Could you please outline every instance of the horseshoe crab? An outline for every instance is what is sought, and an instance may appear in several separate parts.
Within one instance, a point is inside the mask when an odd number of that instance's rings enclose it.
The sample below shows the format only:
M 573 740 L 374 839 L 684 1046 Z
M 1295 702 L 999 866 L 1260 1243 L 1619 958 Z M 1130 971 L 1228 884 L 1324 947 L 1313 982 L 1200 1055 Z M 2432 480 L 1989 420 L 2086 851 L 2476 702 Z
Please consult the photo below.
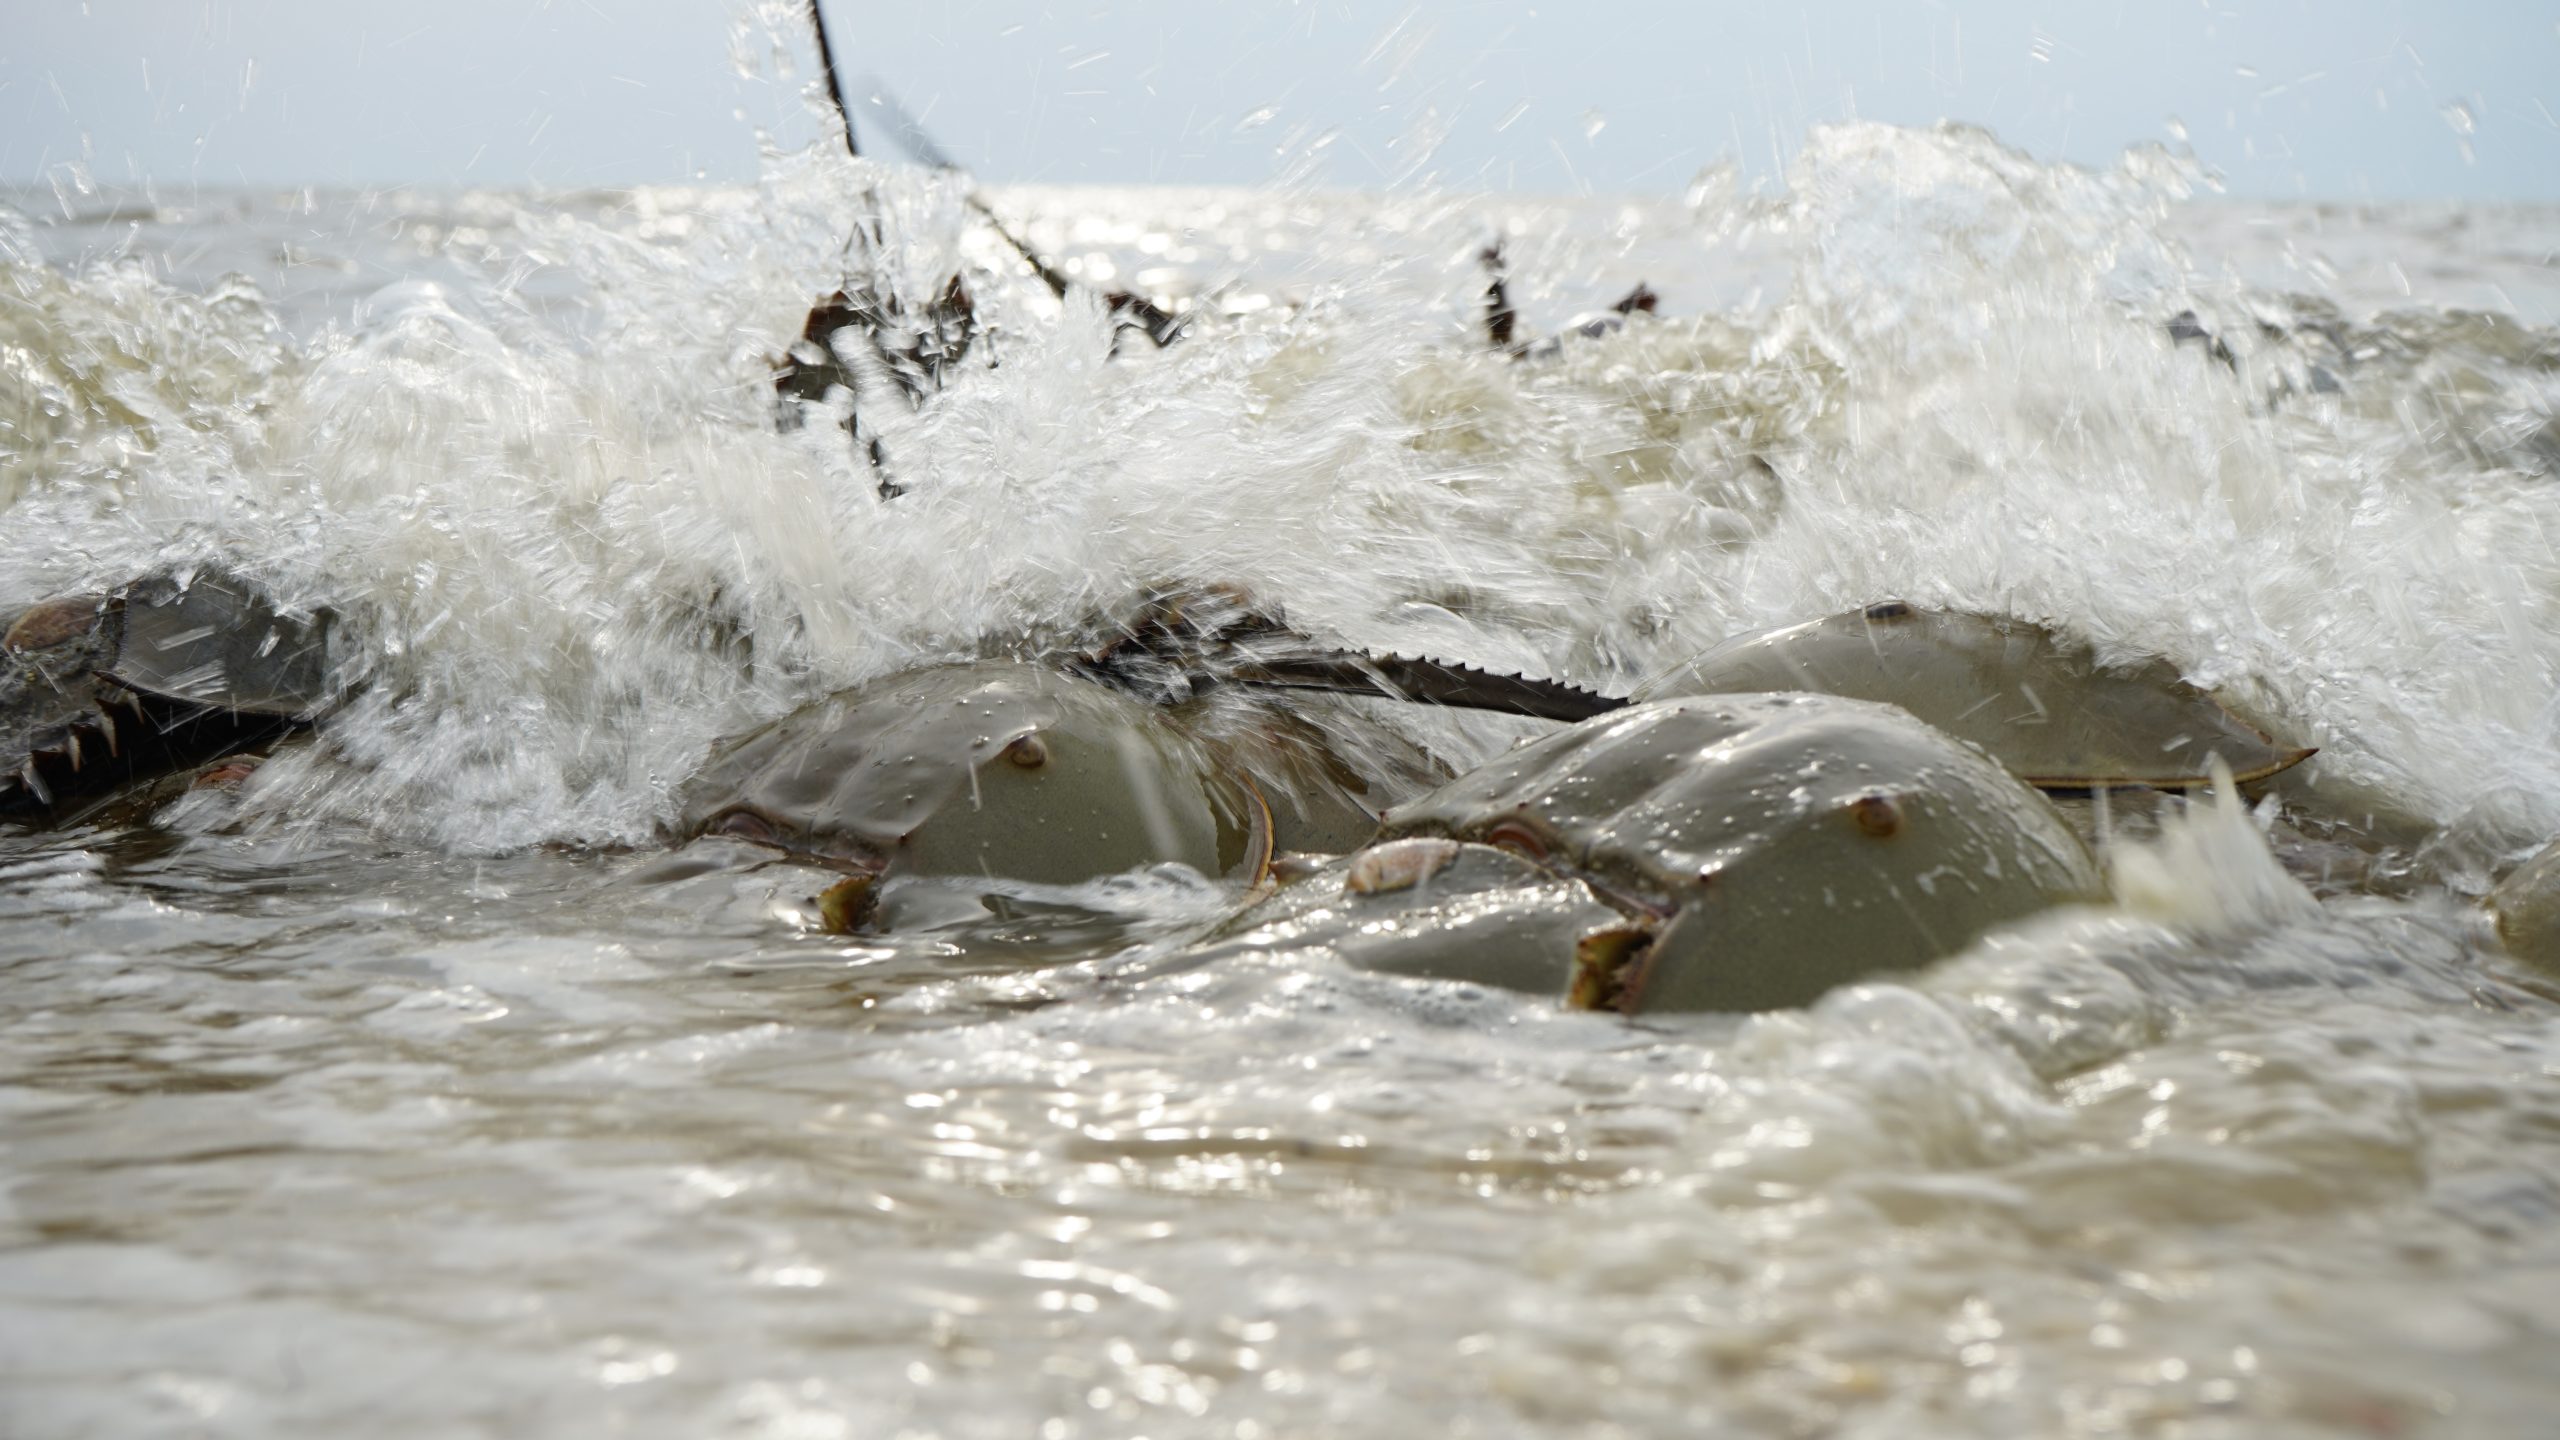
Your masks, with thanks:
M 2027 621 L 1963 612 L 1931 611 L 1894 601 L 1787 627 L 1734 638 L 1651 681 L 1639 695 L 1810 691 L 1898 705 L 1929 724 L 1980 747 L 2028 783 L 2047 790 L 2075 791 L 2137 785 L 2169 790 L 2196 789 L 2210 784 L 2209 758 L 2219 755 L 2242 784 L 2265 780 L 2309 758 L 2314 750 L 2282 746 L 2226 709 L 2161 659 L 2129 667 L 2103 667 L 2092 652 Z
M 1612 703 L 1571 687 L 1425 661 L 1357 655 L 1319 645 L 1228 589 L 1203 587 L 1154 591 L 1132 613 L 1087 621 L 1107 642 L 1036 661 L 991 661 L 922 670 L 811 704 L 721 748 L 682 791 L 672 839 L 730 835 L 845 872 L 819 903 L 829 929 L 857 928 L 870 916 L 876 882 L 892 871 L 1070 884 L 1154 863 L 1180 862 L 1209 875 L 1261 881 L 1276 850 L 1342 851 L 1373 836 L 1385 795 L 1418 793 L 1448 774 L 1382 728 L 1365 735 L 1366 768 L 1350 765 L 1317 728 L 1284 708 L 1235 698 L 1244 693 L 1282 689 L 1379 694 L 1560 716 Z
M 1097 650 L 930 668 L 819 701 L 721 747 L 682 790 L 671 840 L 718 834 L 770 847 L 844 873 L 819 904 L 830 929 L 861 926 L 891 871 L 1069 884 L 1160 862 L 1258 882 L 1282 843 L 1343 849 L 1371 833 L 1381 797 L 1430 783 L 1422 759 L 1369 787 L 1277 707 L 1221 703 L 1255 687 L 1362 690 L 1567 719 L 1627 704 L 1555 684 L 1327 649 L 1216 589 L 1154 595 Z M 1841 981 L 1944 956 L 1993 924 L 2097 889 L 2087 852 L 2052 810 L 1983 756 L 1891 707 L 1817 695 L 1744 695 L 1641 704 L 1563 730 L 1386 814 L 1385 836 L 1482 841 L 1570 875 L 1621 920 L 1578 931 L 1564 988 L 1573 1003 L 1627 1009 L 1746 1009 L 1796 1004 Z M 225 576 L 150 579 L 113 596 L 34 606 L 10 628 L 0 717 L 18 759 L 17 799 L 54 810 L 49 766 L 83 770 L 96 742 L 130 743 L 110 709 L 233 727 L 210 736 L 204 759 L 319 713 L 327 704 L 326 614 L 295 619 Z M 1508 960 L 1415 941 L 1380 966 L 1524 982 L 1554 946 L 1542 939 Z M 1472 902 L 1479 917 L 1537 906 L 1508 893 Z M 1452 870 L 1451 885 L 1495 863 L 1479 857 Z M 1267 795 L 1284 794 L 1285 835 Z
M 1102 625 L 1111 641 L 1041 661 L 994 661 L 930 668 L 808 705 L 722 748 L 683 790 L 673 839 L 726 834 L 846 872 L 820 905 L 832 929 L 863 923 L 873 882 L 890 872 L 996 876 L 1039 883 L 1074 883 L 1152 863 L 1178 861 L 1206 874 L 1260 881 L 1277 849 L 1342 851 L 1374 836 L 1386 795 L 1419 793 L 1448 774 L 1383 728 L 1363 735 L 1364 766 L 1348 763 L 1320 729 L 1289 710 L 1237 696 L 1278 688 L 1385 693 L 1543 713 L 1606 702 L 1572 688 L 1422 661 L 1365 658 L 1321 647 L 1225 590 L 1156 593 L 1133 615 Z
M 1982 754 L 1891 706 L 1816 694 L 1740 694 L 1661 700 L 1564 728 L 1388 813 L 1382 835 L 1485 842 L 1580 878 L 1624 918 L 1549 959 L 1548 983 L 1577 1008 L 1746 1011 L 1802 1005 L 1838 984 L 1925 964 L 1958 950 L 1988 929 L 2057 904 L 2096 899 L 2104 892 L 2091 854 L 2051 804 Z M 1520 973 L 1516 960 L 1495 959 L 1476 977 L 1500 984 Z
M 915 671 L 862 692 L 821 700 L 722 747 L 682 791 L 676 837 L 727 834 L 842 870 L 850 877 L 822 900 L 831 928 L 850 928 L 868 908 L 870 885 L 892 868 L 926 874 L 989 874 L 1038 883 L 1073 883 L 1154 863 L 1181 862 L 1207 874 L 1260 877 L 1272 854 L 1270 810 L 1252 783 L 1142 700 L 1029 663 L 986 662 Z
M 329 614 L 291 615 L 227 574 L 151 577 L 114 593 L 58 598 L 22 611 L 0 638 L 0 810 L 69 818 L 122 786 L 248 749 L 318 716 L 330 703 L 327 658 Z

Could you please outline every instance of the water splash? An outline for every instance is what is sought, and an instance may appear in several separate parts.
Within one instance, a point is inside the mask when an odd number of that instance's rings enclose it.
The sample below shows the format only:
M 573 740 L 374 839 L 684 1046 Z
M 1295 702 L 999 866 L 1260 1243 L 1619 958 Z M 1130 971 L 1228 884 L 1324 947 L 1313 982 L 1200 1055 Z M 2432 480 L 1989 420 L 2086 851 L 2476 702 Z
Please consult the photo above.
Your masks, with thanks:
M 252 813 L 357 816 L 468 848 L 641 837 L 709 739 L 821 690 L 1063 626 L 1165 580 L 1243 584 L 1326 636 L 1620 687 L 1734 632 L 1886 597 L 2024 614 L 2125 656 L 2162 653 L 2280 727 L 2326 745 L 2315 779 L 2337 807 L 2457 827 L 2445 856 L 2501 854 L 2560 827 L 2552 575 L 2550 493 L 2511 480 L 2549 468 L 2548 334 L 2491 318 L 2344 315 L 2204 274 L 2171 236 L 2196 170 L 2154 149 L 2099 172 L 2037 163 L 1972 130 L 1842 126 L 1814 132 L 1782 197 L 1737 196 L 1728 178 L 1657 210 L 1289 196 L 1126 201 L 1024 192 L 1024 228 L 1048 252 L 1174 288 L 1205 316 L 1184 345 L 1111 358 L 1111 322 L 1089 299 L 1057 304 L 968 213 L 959 181 L 808 152 L 775 156 L 754 191 L 647 190 L 536 210 L 480 195 L 396 223 L 437 275 L 297 331 L 248 283 L 190 293 L 134 258 L 69 269 L 34 258 L 31 226 L 10 230 L 12 414 L 0 475 L 33 542 L 0 560 L 9 593 L 36 593 L 220 555 L 293 602 L 346 609 L 365 695 L 328 754 L 286 766 Z M 860 266 L 909 297 L 963 273 L 993 330 L 986 354 L 922 412 L 869 411 L 906 498 L 879 505 L 869 467 L 826 426 L 775 433 L 768 370 L 810 304 Z M 1509 234 L 1513 298 L 1532 336 L 1566 335 L 1519 364 L 1481 348 L 1479 251 L 1489 231 Z M 1663 314 L 1620 322 L 1600 308 L 1640 277 L 1667 291 Z M 2191 310 L 2228 362 L 2165 326 Z M 1455 760 L 1482 743 L 1435 732 Z
M 2310 893 L 2280 866 L 2232 781 L 2228 766 L 2216 759 L 2209 803 L 2192 804 L 2166 819 L 2153 839 L 2114 847 L 2109 854 L 2111 883 L 2121 906 L 2133 914 L 2205 935 L 2226 936 L 2306 920 L 2319 908 Z

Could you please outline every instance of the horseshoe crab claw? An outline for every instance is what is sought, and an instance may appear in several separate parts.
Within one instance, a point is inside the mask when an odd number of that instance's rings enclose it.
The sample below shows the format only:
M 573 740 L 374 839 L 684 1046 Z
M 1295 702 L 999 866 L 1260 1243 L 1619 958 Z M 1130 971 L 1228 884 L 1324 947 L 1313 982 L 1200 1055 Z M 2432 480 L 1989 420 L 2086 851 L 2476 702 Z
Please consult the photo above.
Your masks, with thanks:
M 1981 748 L 2029 784 L 2046 790 L 2077 791 L 2136 785 L 2168 790 L 2196 789 L 2210 784 L 2210 759 L 2218 754 L 2241 784 L 2263 781 L 2300 763 L 2316 751 L 2277 744 L 2159 660 L 2131 667 L 2102 667 L 2093 652 L 2028 621 L 1970 613 L 1931 611 L 1895 601 L 1727 641 L 1650 682 L 1639 697 L 1717 693 L 1809 691 L 1898 705 L 1920 719 Z
M 1741 694 L 1649 702 L 1548 735 L 1387 814 L 1383 835 L 1490 843 L 1582 880 L 1627 921 L 1549 959 L 1549 985 L 1573 1007 L 1645 1011 L 1749 1011 L 1804 1005 L 1835 986 L 1923 965 L 1958 951 L 1986 930 L 2058 904 L 2098 899 L 2104 891 L 2091 854 L 2052 805 L 1985 756 L 1891 706 L 1814 694 Z M 1508 962 L 1475 978 L 1502 985 L 1518 970 Z
M 55 598 L 21 611 L 0 637 L 0 813 L 75 813 L 127 787 L 253 747 L 319 714 L 330 705 L 327 613 L 290 615 L 228 575 L 205 573 L 187 577 L 155 576 L 110 594 Z
M 990 662 L 927 669 L 807 706 L 723 747 L 681 792 L 676 838 L 726 834 L 843 871 L 852 879 L 821 902 L 831 929 L 858 926 L 867 911 L 867 883 L 893 871 L 1071 884 L 1163 861 L 1258 882 L 1270 863 L 1272 821 L 1259 793 L 1213 749 L 1189 738 L 1155 706 L 1040 665 Z

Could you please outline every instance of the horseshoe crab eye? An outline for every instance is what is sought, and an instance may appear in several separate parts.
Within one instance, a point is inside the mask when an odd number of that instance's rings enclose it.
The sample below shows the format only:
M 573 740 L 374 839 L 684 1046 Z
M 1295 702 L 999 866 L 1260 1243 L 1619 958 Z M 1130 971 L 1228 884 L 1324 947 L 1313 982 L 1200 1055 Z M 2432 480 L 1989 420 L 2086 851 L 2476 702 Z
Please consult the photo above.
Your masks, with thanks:
M 1855 824 L 1862 833 L 1875 838 L 1888 838 L 1898 833 L 1903 821 L 1901 809 L 1891 797 L 1879 794 L 1871 794 L 1856 799 L 1848 807 Z
M 732 810 L 709 825 L 706 833 L 725 835 L 763 845 L 780 845 L 780 836 L 775 826 L 763 817 L 750 811 Z

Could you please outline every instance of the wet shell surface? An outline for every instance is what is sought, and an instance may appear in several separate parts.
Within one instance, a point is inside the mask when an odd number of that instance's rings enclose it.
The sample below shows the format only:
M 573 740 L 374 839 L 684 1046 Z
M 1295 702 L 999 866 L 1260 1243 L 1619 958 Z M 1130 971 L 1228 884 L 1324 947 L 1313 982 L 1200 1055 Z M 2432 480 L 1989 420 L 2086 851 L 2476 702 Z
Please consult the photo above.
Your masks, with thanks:
M 330 706 L 329 616 L 283 613 L 247 585 L 218 573 L 150 577 L 112 595 L 60 597 L 25 608 L 0 632 L 0 809 L 85 807 L 196 764 L 263 743 L 293 723 L 315 717 Z
M 2302 762 L 2312 750 L 2279 745 L 2184 679 L 2164 660 L 2123 668 L 2101 667 L 2092 652 L 2027 621 L 1888 603 L 1730 640 L 1650 682 L 1641 697 L 1718 693 L 1808 691 L 1899 705 L 1927 723 L 1981 747 L 2022 779 L 2041 788 L 2069 790 L 2131 785 L 2187 790 L 2208 784 L 2210 758 L 2218 754 L 2242 784 L 2262 780 Z
M 1625 929 L 1626 919 L 1581 882 L 1516 854 L 1493 847 L 1434 838 L 1388 840 L 1332 862 L 1238 915 L 1186 958 L 1187 963 L 1223 963 L 1251 956 L 1331 959 L 1373 972 L 1440 980 L 1460 980 L 1560 998 L 1587 936 Z
M 330 703 L 328 652 L 329 615 L 295 616 L 283 613 L 249 586 L 222 575 L 201 574 L 190 578 L 154 577 L 128 588 L 114 607 L 121 620 L 121 643 L 105 678 L 144 693 L 238 713 L 308 720 Z
M 1576 1003 L 1631 1011 L 1768 1009 L 1805 1004 L 1837 985 L 1926 964 L 1960 949 L 1988 929 L 2058 904 L 2099 898 L 2103 888 L 2091 854 L 2049 802 L 1981 754 L 1891 706 L 1810 693 L 1664 699 L 1573 726 L 1517 750 L 1387 815 L 1387 837 L 1430 836 L 1493 844 L 1580 878 L 1651 934 L 1649 942 L 1589 947 L 1569 981 L 1559 960 L 1554 985 Z
M 2499 939 L 2513 956 L 2551 974 L 2560 974 L 2560 842 L 2554 842 L 2528 860 L 2493 890 L 2486 900 Z
M 1220 753 L 1188 737 L 1157 708 L 1117 691 L 1031 664 L 992 662 L 926 669 L 811 704 L 721 748 L 683 790 L 678 835 L 727 834 L 857 872 L 899 871 L 1068 884 L 1161 862 L 1180 862 L 1206 874 L 1256 877 L 1268 863 L 1271 822 L 1258 794 L 1224 766 Z

